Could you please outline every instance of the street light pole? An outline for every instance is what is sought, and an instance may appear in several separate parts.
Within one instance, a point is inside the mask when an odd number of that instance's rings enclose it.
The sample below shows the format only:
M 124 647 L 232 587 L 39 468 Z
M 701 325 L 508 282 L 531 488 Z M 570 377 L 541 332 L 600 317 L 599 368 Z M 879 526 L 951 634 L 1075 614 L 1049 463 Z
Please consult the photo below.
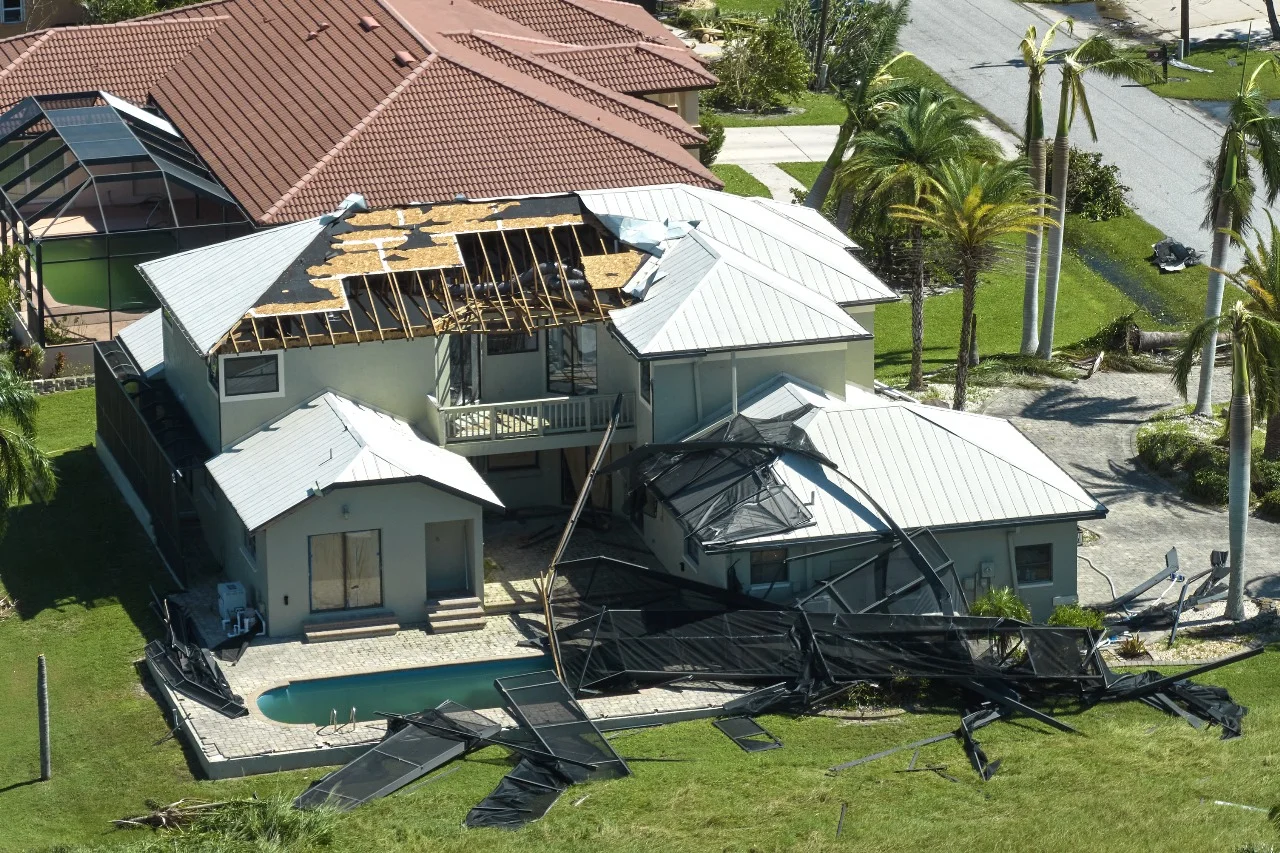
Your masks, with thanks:
M 1181 5 L 1181 36 L 1184 47 L 1184 55 L 1188 55 L 1191 53 L 1190 30 L 1190 0 L 1182 0 Z

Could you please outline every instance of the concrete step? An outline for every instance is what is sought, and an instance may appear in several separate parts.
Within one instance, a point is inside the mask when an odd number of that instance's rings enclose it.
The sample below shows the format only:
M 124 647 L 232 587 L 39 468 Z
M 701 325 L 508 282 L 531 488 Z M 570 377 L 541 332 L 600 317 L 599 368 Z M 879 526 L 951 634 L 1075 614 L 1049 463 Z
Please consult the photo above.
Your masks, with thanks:
M 485 618 L 475 618 L 443 619 L 431 618 L 428 623 L 433 634 L 439 634 L 466 631 L 481 630 L 485 627 Z
M 473 596 L 442 599 L 428 600 L 426 610 L 430 613 L 440 613 L 452 611 L 472 610 L 481 608 L 481 603 L 479 598 Z
M 354 620 L 343 622 L 332 622 L 314 623 L 303 626 L 304 642 L 311 643 L 389 636 L 397 634 L 400 628 L 399 624 L 385 618 Z

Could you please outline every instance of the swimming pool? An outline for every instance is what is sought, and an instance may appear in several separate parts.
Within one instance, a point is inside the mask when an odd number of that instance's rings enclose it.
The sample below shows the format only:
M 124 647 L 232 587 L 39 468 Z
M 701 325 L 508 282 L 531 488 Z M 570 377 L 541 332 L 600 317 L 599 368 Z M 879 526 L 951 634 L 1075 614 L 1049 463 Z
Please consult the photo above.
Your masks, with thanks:
M 263 693 L 257 700 L 258 709 L 270 719 L 283 723 L 323 725 L 329 723 L 331 711 L 336 709 L 339 722 L 348 722 L 351 707 L 355 707 L 358 722 L 379 719 L 377 712 L 408 714 L 434 707 L 448 698 L 473 709 L 501 707 L 503 702 L 493 683 L 494 679 L 546 670 L 552 666 L 550 657 L 539 655 L 528 657 L 299 681 Z

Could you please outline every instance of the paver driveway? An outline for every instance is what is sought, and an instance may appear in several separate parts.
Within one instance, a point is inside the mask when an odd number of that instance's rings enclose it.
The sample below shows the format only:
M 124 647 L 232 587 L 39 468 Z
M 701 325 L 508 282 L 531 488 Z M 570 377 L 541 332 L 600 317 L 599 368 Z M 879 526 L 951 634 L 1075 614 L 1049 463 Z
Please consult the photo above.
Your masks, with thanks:
M 984 411 L 1010 420 L 1110 510 L 1108 518 L 1084 524 L 1101 537 L 1078 552 L 1110 575 L 1120 593 L 1160 570 L 1167 549 L 1177 546 L 1184 571 L 1207 568 L 1210 549 L 1227 549 L 1227 512 L 1186 501 L 1168 482 L 1139 468 L 1135 443 L 1136 430 L 1154 413 L 1182 402 L 1165 374 L 1131 374 L 1103 373 L 1075 383 L 1058 383 L 1045 390 L 1006 390 L 992 399 Z M 1250 518 L 1247 587 L 1250 594 L 1280 596 L 1280 525 L 1255 517 Z M 1081 603 L 1098 603 L 1112 598 L 1106 581 L 1080 559 L 1078 578 Z M 1221 370 L 1214 387 L 1225 394 L 1229 388 L 1229 377 Z

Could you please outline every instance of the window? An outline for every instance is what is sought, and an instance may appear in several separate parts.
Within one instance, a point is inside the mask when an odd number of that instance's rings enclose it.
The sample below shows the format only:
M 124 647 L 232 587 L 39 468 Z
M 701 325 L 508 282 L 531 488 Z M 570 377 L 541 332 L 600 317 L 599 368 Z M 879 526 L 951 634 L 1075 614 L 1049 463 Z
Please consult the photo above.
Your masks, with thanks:
M 283 393 L 280 380 L 279 354 L 272 353 L 264 355 L 232 357 L 223 357 L 221 367 L 224 398 L 257 396 L 264 395 L 277 396 Z
M 702 551 L 701 547 L 697 540 L 692 536 L 685 537 L 684 554 L 689 563 L 696 568 L 699 564 Z
M 1015 547 L 1015 556 L 1017 580 L 1020 585 L 1029 584 L 1052 583 L 1053 579 L 1052 552 L 1052 544 L 1039 544 Z
M 25 0 L 3 0 L 0 3 L 0 13 L 2 13 L 2 20 L 0 20 L 3 24 L 21 24 L 25 19 Z
M 547 390 L 552 393 L 578 396 L 598 393 L 596 329 L 592 326 L 582 325 L 547 330 Z
M 786 549 L 770 549 L 751 552 L 751 585 L 754 586 L 788 582 L 786 558 L 787 554 Z
M 248 555 L 256 559 L 257 554 L 256 549 L 256 536 L 246 528 L 243 533 L 243 549 Z
M 639 383 L 641 396 L 644 402 L 652 405 L 652 364 L 648 361 L 640 361 L 640 379 Z
M 219 360 L 216 356 L 208 359 L 207 363 L 208 369 L 208 378 L 211 386 L 216 393 L 219 388 L 219 375 L 218 366 Z
M 536 451 L 518 453 L 496 454 L 487 457 L 487 466 L 489 472 L 511 471 L 537 469 L 539 465 L 538 455 Z
M 312 612 L 374 607 L 382 605 L 381 585 L 380 529 L 316 535 L 309 536 L 310 595 Z
M 536 334 L 527 335 L 519 334 L 488 334 L 486 338 L 486 349 L 487 355 L 491 356 L 520 353 L 537 352 L 539 347 Z

